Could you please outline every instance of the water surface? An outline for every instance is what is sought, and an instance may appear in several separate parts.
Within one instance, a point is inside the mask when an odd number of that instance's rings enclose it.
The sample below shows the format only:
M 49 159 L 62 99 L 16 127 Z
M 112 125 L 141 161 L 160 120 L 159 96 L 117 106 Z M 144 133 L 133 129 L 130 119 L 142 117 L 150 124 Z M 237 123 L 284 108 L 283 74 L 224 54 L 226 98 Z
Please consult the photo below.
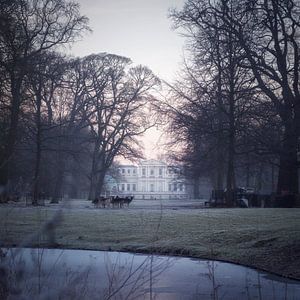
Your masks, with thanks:
M 300 299 L 300 281 L 287 279 L 264 272 L 233 264 L 221 262 L 186 258 L 113 252 L 79 250 L 33 249 L 3 249 L 1 261 L 6 272 L 4 277 L 9 275 L 7 283 L 8 287 L 9 299 L 131 299 L 231 299 Z

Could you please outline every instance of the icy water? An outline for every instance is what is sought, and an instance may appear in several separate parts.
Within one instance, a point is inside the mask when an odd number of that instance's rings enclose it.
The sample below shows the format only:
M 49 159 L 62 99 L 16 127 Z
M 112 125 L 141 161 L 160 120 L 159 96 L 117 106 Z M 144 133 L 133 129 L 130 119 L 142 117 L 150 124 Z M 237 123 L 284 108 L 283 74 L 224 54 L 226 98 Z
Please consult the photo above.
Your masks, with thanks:
M 247 299 L 300 299 L 300 281 L 291 280 L 242 266 L 222 262 L 174 257 L 125 253 L 79 250 L 37 249 L 2 249 L 1 262 L 0 284 L 6 286 L 4 290 L 8 299 L 131 299 L 184 299 L 228 299 L 232 300 Z

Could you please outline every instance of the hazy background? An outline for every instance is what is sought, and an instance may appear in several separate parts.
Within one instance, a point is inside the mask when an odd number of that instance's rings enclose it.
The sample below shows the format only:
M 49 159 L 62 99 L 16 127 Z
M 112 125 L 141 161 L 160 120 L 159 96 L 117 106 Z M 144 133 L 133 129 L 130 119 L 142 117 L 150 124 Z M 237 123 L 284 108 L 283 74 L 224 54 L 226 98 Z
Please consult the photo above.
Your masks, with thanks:
M 172 28 L 171 22 L 168 18 L 168 10 L 173 7 L 180 8 L 185 1 L 182 0 L 90 0 L 79 0 L 82 14 L 86 15 L 90 20 L 90 26 L 93 32 L 85 36 L 82 41 L 75 44 L 72 48 L 71 53 L 76 56 L 84 56 L 93 53 L 107 52 L 124 56 L 131 58 L 134 64 L 140 64 L 148 66 L 157 76 L 164 80 L 171 81 L 175 76 L 182 56 L 183 40 Z M 142 140 L 144 144 L 147 158 L 155 158 L 157 154 L 162 152 L 162 145 L 163 139 L 159 138 L 162 133 L 158 130 L 154 128 L 147 132 Z

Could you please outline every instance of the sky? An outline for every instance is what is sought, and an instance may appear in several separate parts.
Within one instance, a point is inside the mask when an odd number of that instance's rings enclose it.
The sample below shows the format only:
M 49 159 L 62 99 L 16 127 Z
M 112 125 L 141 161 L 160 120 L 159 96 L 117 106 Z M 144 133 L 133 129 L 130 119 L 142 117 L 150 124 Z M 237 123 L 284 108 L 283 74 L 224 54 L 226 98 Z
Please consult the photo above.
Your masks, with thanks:
M 168 12 L 170 8 L 181 8 L 185 0 L 76 0 L 80 3 L 81 9 L 81 13 L 89 18 L 89 24 L 93 32 L 85 35 L 82 40 L 76 43 L 72 48 L 71 53 L 76 56 L 84 56 L 93 53 L 99 53 L 104 52 L 116 54 L 128 57 L 132 60 L 134 64 L 140 64 L 148 66 L 153 72 L 163 80 L 171 81 L 175 78 L 182 57 L 184 40 L 178 33 L 172 29 L 172 22 L 168 17 Z M 162 152 L 161 140 L 161 131 L 154 129 L 150 129 L 145 135 L 142 140 L 145 147 L 145 153 L 147 158 L 155 158 L 157 153 Z
M 150 67 L 155 74 L 166 80 L 171 80 L 175 74 L 182 56 L 183 38 L 179 36 L 178 32 L 172 30 L 172 22 L 168 17 L 168 10 L 173 7 L 178 8 L 182 7 L 184 0 L 77 0 L 80 4 L 82 14 L 86 15 L 90 20 L 90 26 L 93 31 L 91 34 L 86 34 L 83 39 L 72 46 L 72 51 L 74 55 L 83 56 L 93 53 L 106 52 L 129 57 L 137 64 L 142 64 Z

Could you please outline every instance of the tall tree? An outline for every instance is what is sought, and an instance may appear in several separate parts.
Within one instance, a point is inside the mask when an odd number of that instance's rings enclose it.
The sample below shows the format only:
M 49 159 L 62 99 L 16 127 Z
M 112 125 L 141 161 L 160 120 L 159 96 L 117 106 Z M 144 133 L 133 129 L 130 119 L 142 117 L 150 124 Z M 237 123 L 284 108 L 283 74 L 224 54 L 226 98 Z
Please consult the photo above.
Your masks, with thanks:
M 24 86 L 24 80 L 25 76 L 30 70 L 30 62 L 34 62 L 34 57 L 38 56 L 42 52 L 73 42 L 84 30 L 88 29 L 87 24 L 87 18 L 80 15 L 79 10 L 79 5 L 75 3 L 61 0 L 18 0 L 16 1 L 5 1 L 6 5 L 2 7 L 1 2 L 0 51 L 1 55 L 0 60 L 1 69 L 6 73 L 9 83 L 9 91 L 10 95 L 9 108 L 9 125 L 7 131 L 7 138 L 4 144 L 3 154 L 0 160 L 1 185 L 7 185 L 9 177 L 9 167 L 14 150 L 18 135 L 18 128 L 20 112 L 23 101 L 22 93 Z
M 175 122 L 179 121 L 177 128 L 185 124 L 188 133 L 186 137 L 189 145 L 194 145 L 193 149 L 197 151 L 198 159 L 205 154 L 210 156 L 211 166 L 215 171 L 215 187 L 222 190 L 224 186 L 224 176 L 226 180 L 227 198 L 228 205 L 232 205 L 236 183 L 236 162 L 241 138 L 244 133 L 243 125 L 249 117 L 248 112 L 253 96 L 253 77 L 240 65 L 244 58 L 242 54 L 241 48 L 231 33 L 222 29 L 221 22 L 211 13 L 209 20 L 197 17 L 197 10 L 201 8 L 202 1 L 188 1 L 181 11 L 173 11 L 171 15 L 177 27 L 184 28 L 188 39 L 188 63 L 184 66 L 187 79 L 185 83 L 181 82 L 171 89 L 181 98 L 180 113 L 177 119 L 178 112 L 175 112 Z M 187 87 L 194 90 L 190 96 L 186 94 Z M 215 22 L 218 26 L 210 26 Z M 189 122 L 183 122 L 186 117 Z M 226 168 L 226 176 L 223 175 Z M 188 85 L 183 88 L 183 84 Z
M 82 62 L 85 68 L 89 72 L 84 84 L 87 95 L 86 102 L 85 113 L 89 115 L 88 120 L 93 143 L 92 158 L 92 163 L 90 177 L 91 182 L 89 198 L 92 199 L 101 194 L 101 191 L 104 181 L 105 174 L 112 164 L 114 159 L 118 155 L 122 155 L 126 157 L 139 156 L 137 137 L 143 133 L 152 125 L 147 114 L 147 105 L 152 99 L 151 91 L 159 84 L 159 81 L 150 70 L 145 67 L 140 66 L 129 68 L 131 61 L 127 58 L 122 57 L 115 55 L 101 54 L 99 55 L 92 55 L 84 58 Z
M 35 160 L 34 165 L 33 187 L 32 191 L 33 197 L 33 204 L 37 205 L 39 196 L 41 192 L 40 186 L 41 168 L 43 155 L 45 151 L 53 150 L 60 152 L 58 148 L 56 147 L 53 135 L 53 131 L 57 132 L 56 128 L 59 127 L 58 120 L 53 115 L 60 100 L 58 99 L 58 90 L 62 90 L 63 86 L 64 74 L 66 70 L 66 62 L 59 54 L 52 52 L 45 52 L 34 58 L 36 59 L 31 65 L 31 71 L 24 81 L 26 85 L 29 99 L 27 103 L 28 109 L 31 113 L 27 113 L 27 116 L 32 117 L 28 125 L 30 128 L 31 141 L 34 145 Z M 47 141 L 51 135 L 52 144 Z
M 277 187 L 277 193 L 285 192 L 297 194 L 299 192 L 298 187 L 298 170 L 297 153 L 298 149 L 300 110 L 299 59 L 299 44 L 300 20 L 299 13 L 300 5 L 299 1 L 290 0 L 286 1 L 279 0 L 241 1 L 226 1 L 222 0 L 217 3 L 199 11 L 200 15 L 216 14 L 219 19 L 223 21 L 225 27 L 236 39 L 243 50 L 246 61 L 244 67 L 252 72 L 261 91 L 266 95 L 273 105 L 274 109 L 280 118 L 282 127 L 282 136 L 281 145 L 279 153 L 280 157 L 279 173 Z M 233 14 L 229 13 L 233 9 Z
M 222 101 L 224 101 L 224 70 L 228 70 L 232 75 L 236 70 L 240 70 L 250 78 L 249 89 L 255 91 L 255 97 L 253 102 L 245 101 L 244 109 L 252 111 L 246 132 L 251 134 L 256 144 L 258 152 L 263 148 L 269 150 L 269 154 L 279 157 L 279 170 L 277 186 L 277 193 L 298 193 L 298 163 L 297 158 L 299 134 L 299 103 L 300 99 L 299 68 L 299 41 L 300 19 L 299 15 L 300 7 L 299 1 L 266 0 L 250 1 L 224 0 L 214 1 L 188 0 L 181 12 L 172 12 L 178 25 L 183 26 L 190 32 L 197 28 L 209 28 L 208 32 L 216 33 L 215 38 L 222 48 L 226 45 L 226 36 L 232 40 L 232 47 L 227 48 L 228 59 L 237 50 L 240 58 L 234 68 L 224 69 L 222 64 L 219 80 L 220 85 L 215 89 L 220 91 Z M 261 138 L 258 142 L 258 135 L 255 131 L 262 133 L 262 128 L 268 128 L 269 137 L 264 134 L 260 134 Z M 233 88 L 235 83 L 239 87 L 238 81 L 227 81 L 229 87 Z M 235 144 L 233 134 L 229 146 L 233 149 Z M 261 119 L 266 118 L 272 125 L 268 126 Z M 198 35 L 194 35 L 195 40 L 201 42 Z M 229 110 L 235 107 L 228 102 Z M 246 123 L 243 121 L 242 128 L 247 128 Z M 267 107 L 263 115 L 260 110 Z M 211 47 L 207 47 L 209 54 Z M 258 129 L 259 124 L 264 127 Z M 231 179 L 227 175 L 227 181 Z M 254 115 L 255 111 L 260 113 Z

